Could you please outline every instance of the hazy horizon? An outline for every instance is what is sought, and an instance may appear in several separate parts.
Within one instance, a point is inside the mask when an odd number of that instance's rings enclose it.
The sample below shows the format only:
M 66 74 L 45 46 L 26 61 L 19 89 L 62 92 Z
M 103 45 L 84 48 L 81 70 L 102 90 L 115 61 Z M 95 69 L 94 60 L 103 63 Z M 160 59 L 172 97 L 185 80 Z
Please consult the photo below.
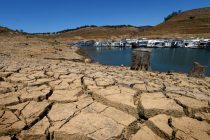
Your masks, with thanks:
M 54 32 L 66 29 L 71 29 L 82 26 L 87 25 L 94 25 L 98 26 L 109 25 L 122 25 L 145 26 L 149 25 L 153 26 L 158 24 L 162 22 L 167 15 L 174 11 L 178 11 L 179 10 L 183 11 L 200 8 L 206 7 L 210 6 L 210 0 L 195 0 L 191 1 L 187 0 L 175 0 L 171 1 L 167 0 L 159 0 L 155 1 L 147 0 L 122 0 L 118 1 L 106 0 L 88 0 L 84 1 L 80 0 L 75 1 L 71 0 L 29 0 L 21 0 L 17 1 L 13 0 L 1 0 L 0 17 L 0 26 L 4 26 L 13 29 L 21 29 L 26 32 L 32 33 L 45 32 Z

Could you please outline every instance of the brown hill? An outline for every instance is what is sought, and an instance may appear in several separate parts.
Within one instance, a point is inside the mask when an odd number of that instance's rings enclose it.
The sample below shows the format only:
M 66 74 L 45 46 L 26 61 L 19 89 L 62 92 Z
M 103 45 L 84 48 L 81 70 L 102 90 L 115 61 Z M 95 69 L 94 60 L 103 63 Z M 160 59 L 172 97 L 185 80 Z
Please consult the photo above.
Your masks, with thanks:
M 205 8 L 195 9 L 189 11 L 183 12 L 160 24 L 156 26 L 145 31 L 139 33 L 140 36 L 150 36 L 150 37 L 154 36 L 165 37 L 169 36 L 176 37 L 181 36 L 179 37 L 190 36 L 210 36 L 210 7 Z
M 84 27 L 70 30 L 66 30 L 59 32 L 55 34 L 38 34 L 32 35 L 32 36 L 56 40 L 62 41 L 66 41 L 83 40 L 97 39 L 95 40 L 108 39 L 133 38 L 142 37 L 148 37 L 153 38 L 153 37 L 157 38 L 158 37 L 162 38 L 175 37 L 210 37 L 210 7 L 206 7 L 208 8 L 193 9 L 193 10 L 183 12 L 160 24 L 156 26 L 152 27 L 147 26 L 145 27 L 123 26 L 110 26 L 94 27 L 96 26 Z M 11 30 L 7 28 L 1 27 L 0 28 L 0 35 L 5 35 L 22 34 L 22 33 Z
M 88 27 L 86 28 L 85 28 L 69 32 L 58 35 L 60 37 L 65 36 L 73 38 L 84 38 L 95 39 L 106 38 L 108 39 L 113 38 L 126 37 L 131 36 L 131 35 L 139 32 L 139 29 L 134 27 L 126 27 L 118 28 L 102 27 Z
M 183 12 L 160 24 L 156 26 L 152 27 L 141 28 L 133 27 L 119 27 L 115 26 L 105 27 L 88 27 L 61 33 L 51 36 L 50 37 L 56 38 L 60 40 L 67 41 L 73 40 L 90 39 L 111 39 L 141 37 L 151 37 L 149 38 L 156 37 L 164 38 L 173 37 L 206 37 L 210 37 L 210 7 L 206 7 L 208 8 L 193 9 L 193 10 Z
M 123 27 L 115 26 L 105 26 L 101 27 L 87 27 L 74 30 L 66 31 L 64 32 L 62 31 L 56 34 L 52 35 L 44 34 L 46 35 L 40 35 L 42 34 L 36 35 L 40 37 L 41 36 L 43 37 L 56 39 L 64 41 L 81 40 L 86 40 L 94 39 L 98 40 L 103 39 L 113 39 L 124 38 L 128 38 L 135 37 L 140 32 L 149 27 L 145 27 L 141 28 L 130 26 L 121 26 Z
M 11 36 L 16 35 L 20 35 L 22 34 L 18 32 L 5 27 L 0 26 L 0 36 Z

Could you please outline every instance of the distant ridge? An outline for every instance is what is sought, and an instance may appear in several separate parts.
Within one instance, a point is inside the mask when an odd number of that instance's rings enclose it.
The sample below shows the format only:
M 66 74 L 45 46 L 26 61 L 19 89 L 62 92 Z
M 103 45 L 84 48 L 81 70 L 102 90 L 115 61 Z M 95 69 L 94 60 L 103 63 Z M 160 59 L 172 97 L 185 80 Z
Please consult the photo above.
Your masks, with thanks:
M 141 28 L 145 28 L 154 27 L 152 26 L 147 25 L 149 26 L 140 26 L 126 25 L 106 25 L 102 26 L 92 25 L 83 25 L 85 26 L 76 27 L 78 28 L 66 29 L 60 31 L 54 32 L 37 33 L 30 33 L 33 34 L 56 34 L 68 32 L 82 29 L 87 28 L 93 27 L 91 28 L 95 27 L 99 27 L 112 28 L 123 28 L 128 27 Z
M 135 26 L 112 26 L 115 27 L 109 26 L 103 26 L 99 27 L 95 26 L 83 28 L 75 30 L 65 32 L 61 32 L 61 33 L 54 36 L 63 40 L 69 40 L 74 39 L 72 40 L 89 39 L 107 39 L 128 38 L 138 38 L 142 37 L 157 38 L 188 37 L 210 37 L 210 6 L 205 8 L 194 9 L 192 10 L 186 11 L 179 13 L 166 21 L 165 21 L 154 27 L 150 26 L 137 27 Z
M 114 39 L 131 38 L 139 38 L 143 37 L 154 38 L 160 38 L 183 37 L 210 37 L 210 7 L 205 7 L 207 8 L 202 8 L 181 12 L 156 26 L 144 26 L 140 27 L 129 25 L 107 25 L 103 26 L 89 25 L 82 26 L 74 29 L 68 29 L 52 33 L 38 33 L 28 34 L 29 35 L 40 37 L 65 41 L 80 40 L 88 40 L 92 39 L 96 40 L 111 39 L 116 40 Z M 0 35 L 4 34 L 8 35 L 15 34 L 27 34 L 27 33 L 12 30 L 4 27 L 0 27 Z
M 92 25 L 88 26 L 84 26 L 77 28 L 73 29 L 69 29 L 53 33 L 37 34 L 36 35 L 48 38 L 58 39 L 66 41 L 77 40 L 88 40 L 92 39 L 97 40 L 110 39 L 114 40 L 122 38 L 133 38 L 137 36 L 138 36 L 139 33 L 143 31 L 153 27 L 154 26 L 143 26 L 141 27 L 129 25 L 111 25 L 99 26 Z

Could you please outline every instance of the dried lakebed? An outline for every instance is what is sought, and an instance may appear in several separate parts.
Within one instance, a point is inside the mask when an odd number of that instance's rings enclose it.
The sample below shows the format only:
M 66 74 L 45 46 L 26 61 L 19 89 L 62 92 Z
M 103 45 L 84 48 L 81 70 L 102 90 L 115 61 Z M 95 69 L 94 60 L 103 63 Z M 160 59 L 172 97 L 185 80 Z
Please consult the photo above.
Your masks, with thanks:
M 174 139 L 187 140 L 189 139 L 210 140 L 210 78 L 200 79 L 192 78 L 182 74 L 176 74 L 168 75 L 165 73 L 158 73 L 138 71 L 132 71 L 125 67 L 116 67 L 93 64 L 87 64 L 80 62 L 74 62 L 74 59 L 61 59 L 62 55 L 56 56 L 57 59 L 49 59 L 35 58 L 21 59 L 21 55 L 14 59 L 9 59 L 4 56 L 0 58 L 4 61 L 0 65 L 0 139 L 18 139 L 22 140 L 35 139 L 43 140 L 52 139 L 76 140 L 80 139 L 85 140 L 107 140 L 120 139 L 141 140 Z M 72 56 L 75 50 L 71 50 Z M 55 58 L 51 54 L 49 58 Z M 59 53 L 65 53 L 64 51 Z

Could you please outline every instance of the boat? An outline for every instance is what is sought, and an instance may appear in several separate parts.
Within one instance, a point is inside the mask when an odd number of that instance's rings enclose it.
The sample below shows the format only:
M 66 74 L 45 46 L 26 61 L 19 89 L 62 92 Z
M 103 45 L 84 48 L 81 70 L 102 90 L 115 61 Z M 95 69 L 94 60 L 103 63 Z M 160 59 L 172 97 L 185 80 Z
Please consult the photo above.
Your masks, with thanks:
M 142 40 L 140 41 L 136 44 L 140 47 L 147 47 L 148 41 Z
M 172 45 L 172 41 L 165 41 L 164 44 L 165 42 L 164 46 L 168 48 L 170 48 Z
M 181 40 L 174 40 L 173 42 L 172 40 L 171 47 L 173 48 L 184 47 L 184 42 Z
M 118 41 L 120 42 L 117 41 L 116 42 L 112 42 L 111 45 L 111 47 L 125 47 L 126 45 L 126 43 L 122 41 Z
M 154 47 L 155 41 L 156 40 L 148 40 L 147 47 L 151 48 Z
M 155 48 L 153 47 L 160 48 L 161 48 L 165 46 L 165 45 L 164 41 L 160 40 L 149 40 L 147 46 L 148 47 Z
M 209 43 L 208 41 L 205 48 L 207 49 L 210 49 L 210 40 Z
M 154 43 L 154 47 L 161 48 L 165 47 L 165 43 L 162 41 L 158 41 Z
M 185 42 L 184 43 L 184 47 L 189 48 L 199 48 L 199 40 L 189 40 Z

